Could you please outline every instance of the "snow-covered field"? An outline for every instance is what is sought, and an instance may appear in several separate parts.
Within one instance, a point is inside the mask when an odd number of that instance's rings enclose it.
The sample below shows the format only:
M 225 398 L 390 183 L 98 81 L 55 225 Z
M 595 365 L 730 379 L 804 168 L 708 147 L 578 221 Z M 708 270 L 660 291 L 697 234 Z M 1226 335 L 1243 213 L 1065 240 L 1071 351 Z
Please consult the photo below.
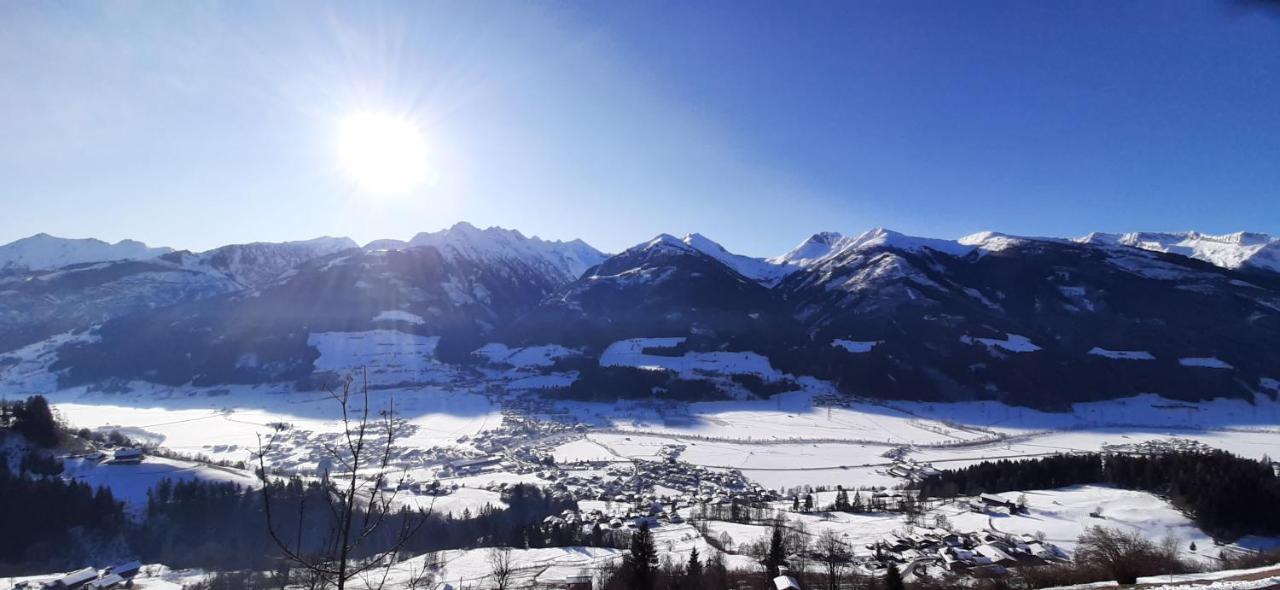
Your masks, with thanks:
M 746 477 L 772 489 L 800 486 L 897 486 L 904 481 L 884 472 L 893 461 L 883 454 L 904 446 L 910 458 L 952 469 L 987 459 L 1025 457 L 1173 439 L 1192 440 L 1251 458 L 1280 457 L 1280 404 L 1261 396 L 1252 404 L 1236 399 L 1185 405 L 1150 395 L 1077 406 L 1073 413 L 1048 413 L 989 402 L 945 404 L 860 402 L 828 407 L 818 404 L 812 391 L 799 391 L 764 400 L 698 403 L 675 408 L 626 401 L 613 404 L 555 402 L 553 406 L 594 427 L 584 438 L 568 439 L 552 449 L 558 462 L 654 459 L 665 444 L 684 444 L 681 460 L 708 467 L 741 470 Z M 49 396 L 59 414 L 72 426 L 118 431 L 132 438 L 183 453 L 231 461 L 246 461 L 275 422 L 291 424 L 290 452 L 278 466 L 306 471 L 317 467 L 319 440 L 339 430 L 336 403 L 322 392 L 295 392 L 287 387 L 170 388 L 135 383 L 131 392 L 111 393 L 65 390 Z M 397 412 L 411 428 L 400 444 L 406 449 L 472 448 L 466 440 L 502 424 L 500 405 L 483 394 L 426 387 L 378 389 L 370 395 L 379 408 L 393 400 Z M 488 474 L 484 480 L 463 484 L 480 486 L 499 480 Z M 507 481 L 532 481 L 531 475 L 514 476 Z M 404 467 L 420 467 L 412 454 Z
M 646 349 L 674 348 L 684 342 L 684 337 L 663 338 L 639 338 L 620 341 L 610 345 L 600 357 L 600 366 L 618 366 L 672 370 L 687 379 L 695 379 L 705 375 L 724 375 L 745 374 L 756 375 L 771 381 L 783 379 L 783 374 L 771 366 L 767 358 L 753 352 L 687 352 L 680 356 L 667 356 L 645 353 Z
M 363 367 L 367 369 L 370 384 L 379 386 L 446 382 L 456 378 L 454 368 L 434 360 L 434 351 L 440 337 L 414 335 L 394 330 L 374 330 L 362 332 L 344 332 L 314 333 L 309 335 L 308 344 L 319 351 L 320 357 L 314 361 L 315 370 L 345 373 L 353 367 Z M 389 319 L 405 319 L 397 314 Z
M 470 371 L 433 360 L 437 339 L 378 329 L 370 332 L 313 334 L 310 341 L 320 351 L 316 369 L 338 371 L 355 363 L 368 366 L 373 410 L 393 407 L 406 426 L 394 464 L 421 482 L 437 478 L 448 493 L 439 496 L 400 494 L 399 502 L 456 516 L 502 505 L 501 486 L 520 482 L 549 486 L 569 474 L 578 479 L 631 477 L 632 462 L 674 459 L 722 475 L 735 470 L 748 480 L 774 491 L 809 486 L 898 487 L 907 481 L 889 471 L 899 457 L 948 469 L 996 458 L 1017 458 L 1148 444 L 1201 444 L 1253 458 L 1280 457 L 1280 403 L 1266 397 L 1187 404 L 1149 395 L 1074 406 L 1072 412 L 1050 413 L 992 402 L 934 403 L 854 400 L 837 396 L 830 384 L 810 378 L 795 378 L 796 390 L 763 399 L 676 404 L 647 399 L 591 404 L 539 396 L 537 389 L 568 386 L 575 374 L 550 372 L 557 360 L 581 353 L 558 346 L 509 347 L 491 343 L 475 353 L 484 362 Z M 77 337 L 66 335 L 19 351 L 17 364 L 0 369 L 0 384 L 15 392 L 43 392 L 68 424 L 126 436 L 180 453 L 230 461 L 249 461 L 262 440 L 284 423 L 280 448 L 267 459 L 276 467 L 311 474 L 320 468 L 324 444 L 340 433 L 339 406 L 326 392 L 298 392 L 291 384 L 195 388 L 126 383 L 107 391 L 81 387 L 57 391 L 56 376 L 48 371 L 53 344 Z M 1209 560 L 1217 553 L 1212 541 L 1183 515 L 1150 494 L 1093 486 L 1027 492 L 1029 516 L 982 515 L 957 504 L 944 504 L 925 517 L 944 516 L 960 530 L 1037 534 L 1069 552 L 1085 526 L 1097 524 L 1134 530 L 1149 538 L 1172 537 L 1194 559 Z M 723 379 L 732 374 L 754 374 L 773 381 L 788 378 L 752 352 L 646 354 L 645 349 L 678 347 L 681 337 L 615 341 L 600 360 L 603 365 L 668 368 L 688 378 Z M 68 460 L 68 476 L 110 487 L 137 512 L 147 489 L 162 477 L 211 479 L 255 485 L 249 473 L 153 457 L 136 466 L 108 466 Z M 618 557 L 613 550 L 569 548 L 516 551 L 520 576 L 546 582 L 595 568 Z M 906 527 L 903 515 L 789 514 L 789 519 L 816 535 L 829 528 L 858 548 Z M 694 547 L 705 557 L 716 550 L 690 525 L 665 523 L 654 531 L 663 555 L 682 561 Z M 445 552 L 436 580 L 474 584 L 488 572 L 484 550 Z M 769 533 L 765 526 L 710 522 L 708 534 L 742 546 Z M 1013 333 L 1004 339 L 972 339 L 996 355 L 1034 350 L 1035 344 Z M 478 457 L 498 458 L 504 465 L 451 473 L 443 468 L 451 461 Z M 532 447 L 553 458 L 562 470 L 558 475 L 518 458 Z M 1146 352 L 1094 349 L 1093 354 L 1123 362 L 1146 360 Z M 856 355 L 873 350 L 875 342 L 841 341 L 832 343 Z M 729 566 L 754 567 L 749 557 L 728 554 Z M 533 426 L 509 425 L 512 416 L 558 427 Z M 1277 540 L 1250 538 L 1241 544 L 1266 547 Z M 169 579 L 157 576 L 148 588 L 168 589 Z M 1212 359 L 1183 359 L 1214 371 Z M 384 320 L 412 323 L 412 319 L 389 313 Z M 819 503 L 830 502 L 830 492 L 820 492 Z M 1204 555 L 1189 553 L 1193 541 Z M 673 491 L 655 484 L 655 494 Z M 1089 515 L 1102 507 L 1102 519 Z
M 69 459 L 64 461 L 65 469 L 63 476 L 95 487 L 104 486 L 110 488 L 116 499 L 124 501 L 128 510 L 135 515 L 145 510 L 147 501 L 147 492 L 164 478 L 176 482 L 197 479 L 208 481 L 229 482 L 248 488 L 257 487 L 257 479 L 251 472 L 247 471 L 161 457 L 148 456 L 140 464 L 107 464 L 84 459 Z

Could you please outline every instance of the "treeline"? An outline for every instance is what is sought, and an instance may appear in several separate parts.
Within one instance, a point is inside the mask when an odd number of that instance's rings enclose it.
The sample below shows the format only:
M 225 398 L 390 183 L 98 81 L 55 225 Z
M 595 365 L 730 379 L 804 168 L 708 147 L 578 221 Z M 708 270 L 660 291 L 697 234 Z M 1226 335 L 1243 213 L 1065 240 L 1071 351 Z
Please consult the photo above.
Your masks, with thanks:
M 61 566 L 65 560 L 75 558 L 80 554 L 117 542 L 127 524 L 122 503 L 116 500 L 108 488 L 94 488 L 80 482 L 66 482 L 60 478 L 29 471 L 10 472 L 11 461 L 7 452 L 0 452 L 0 519 L 4 532 L 0 537 L 0 573 L 21 573 L 20 566 L 29 569 L 48 565 Z M 19 462 L 25 466 L 38 459 L 31 458 L 45 455 L 26 452 Z
M 0 575 L 19 575 L 80 567 L 93 555 L 108 554 L 183 568 L 270 570 L 280 565 L 280 552 L 266 529 L 261 492 L 228 482 L 161 480 L 148 494 L 145 520 L 131 521 L 109 489 L 30 472 L 11 473 L 7 466 L 18 463 L 0 452 L 0 519 L 7 534 L 0 535 Z M 572 501 L 523 483 L 506 490 L 501 498 L 508 508 L 483 507 L 473 514 L 469 510 L 460 515 L 430 513 L 402 549 L 410 554 L 481 546 L 542 547 L 581 545 L 612 547 L 625 546 L 626 537 L 608 528 L 587 529 L 562 523 L 544 524 L 544 519 L 572 507 Z M 278 534 L 292 544 L 296 539 L 305 551 L 318 551 L 332 524 L 326 503 L 329 492 L 321 483 L 293 480 L 271 483 L 273 508 L 280 517 Z M 357 559 L 392 546 L 401 521 L 423 517 L 407 510 L 387 517 L 387 523 L 365 547 Z
M 1217 449 L 1210 452 L 1172 452 L 1155 455 L 1088 454 L 1054 456 L 1027 460 L 985 462 L 954 470 L 947 470 L 924 479 L 920 485 L 920 496 L 940 498 L 1031 489 L 1044 489 L 1083 484 L 1110 484 L 1121 488 L 1151 492 L 1166 497 L 1172 504 L 1189 514 L 1200 528 L 1217 538 L 1233 539 L 1246 534 L 1280 535 L 1280 512 L 1273 508 L 1280 505 L 1280 481 L 1270 463 L 1242 458 Z
M 196 567 L 219 569 L 269 569 L 279 565 L 279 549 L 268 533 L 260 490 L 249 490 L 232 483 L 191 480 L 174 483 L 164 479 L 149 493 L 146 522 L 131 529 L 127 540 L 144 562 L 160 562 L 175 568 Z M 542 523 L 547 518 L 573 506 L 566 497 L 548 494 L 538 487 L 520 484 L 505 490 L 500 498 L 509 507 L 502 509 L 487 505 L 474 513 L 468 510 L 459 515 L 430 513 L 401 550 L 413 555 L 434 551 L 488 546 L 541 547 L 578 545 L 615 546 L 626 542 L 610 529 L 583 530 L 576 526 Z M 327 489 L 319 482 L 296 479 L 272 483 L 271 495 L 278 536 L 292 547 L 300 543 L 303 553 L 323 550 L 315 545 L 329 538 L 331 519 L 326 502 Z M 386 537 L 371 539 L 354 558 L 358 559 L 395 545 L 395 533 L 405 519 L 421 519 L 417 513 L 407 510 L 389 516 L 375 534 Z
M 44 448 L 53 448 L 59 441 L 62 430 L 52 414 L 49 404 L 43 396 L 35 395 L 21 401 L 0 403 L 0 427 L 6 427 L 11 431 L 21 435 L 31 444 Z

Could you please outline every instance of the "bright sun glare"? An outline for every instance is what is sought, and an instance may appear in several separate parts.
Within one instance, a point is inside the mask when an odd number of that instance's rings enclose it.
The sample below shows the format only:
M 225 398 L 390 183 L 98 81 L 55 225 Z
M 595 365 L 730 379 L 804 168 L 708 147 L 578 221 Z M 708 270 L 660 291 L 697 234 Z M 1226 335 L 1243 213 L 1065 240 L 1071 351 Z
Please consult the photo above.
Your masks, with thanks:
M 425 141 L 417 126 L 411 121 L 384 113 L 362 112 L 347 116 L 341 123 L 339 134 L 339 159 L 344 170 L 357 184 L 362 191 L 386 194 L 405 192 L 422 184 L 428 178 L 427 151 Z

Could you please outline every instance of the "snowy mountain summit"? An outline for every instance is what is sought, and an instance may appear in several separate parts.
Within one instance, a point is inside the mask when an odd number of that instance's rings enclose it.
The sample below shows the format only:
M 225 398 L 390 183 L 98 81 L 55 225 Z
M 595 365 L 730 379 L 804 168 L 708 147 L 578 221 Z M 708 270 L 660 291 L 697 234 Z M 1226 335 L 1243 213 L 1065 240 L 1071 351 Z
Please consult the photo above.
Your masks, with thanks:
M 1195 231 L 1182 232 L 1133 232 L 1120 234 L 1095 232 L 1076 240 L 1083 243 L 1136 247 L 1145 250 L 1177 254 L 1201 260 L 1223 268 L 1236 269 L 1248 268 L 1280 272 L 1280 239 L 1263 233 L 1239 232 L 1222 235 L 1203 234 Z
M 566 282 L 581 276 L 587 269 L 600 263 L 605 258 L 604 254 L 579 239 L 566 242 L 545 240 L 536 237 L 526 237 L 518 231 L 495 227 L 490 227 L 482 230 L 466 222 L 460 222 L 445 230 L 419 233 L 406 243 L 407 247 L 434 247 L 447 257 L 461 257 L 476 261 L 518 261 L 554 274 L 556 278 Z
M 122 240 L 113 244 L 93 238 L 79 239 L 59 238 L 43 232 L 0 246 L 0 273 L 49 270 L 70 265 L 120 260 L 153 258 L 171 252 L 171 248 L 149 247 L 144 243 L 132 240 Z

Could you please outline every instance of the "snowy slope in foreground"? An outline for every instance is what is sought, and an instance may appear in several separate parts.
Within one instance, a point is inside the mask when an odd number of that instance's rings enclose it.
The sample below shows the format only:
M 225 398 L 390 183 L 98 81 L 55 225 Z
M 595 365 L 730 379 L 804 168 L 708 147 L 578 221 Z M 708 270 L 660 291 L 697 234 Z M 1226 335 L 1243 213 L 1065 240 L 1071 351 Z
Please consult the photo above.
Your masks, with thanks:
M 144 243 L 132 240 L 124 240 L 111 244 L 94 238 L 78 239 L 61 238 L 41 233 L 0 246 L 0 273 L 39 270 L 49 270 L 70 265 L 118 260 L 152 258 L 171 252 L 171 248 L 149 247 Z

